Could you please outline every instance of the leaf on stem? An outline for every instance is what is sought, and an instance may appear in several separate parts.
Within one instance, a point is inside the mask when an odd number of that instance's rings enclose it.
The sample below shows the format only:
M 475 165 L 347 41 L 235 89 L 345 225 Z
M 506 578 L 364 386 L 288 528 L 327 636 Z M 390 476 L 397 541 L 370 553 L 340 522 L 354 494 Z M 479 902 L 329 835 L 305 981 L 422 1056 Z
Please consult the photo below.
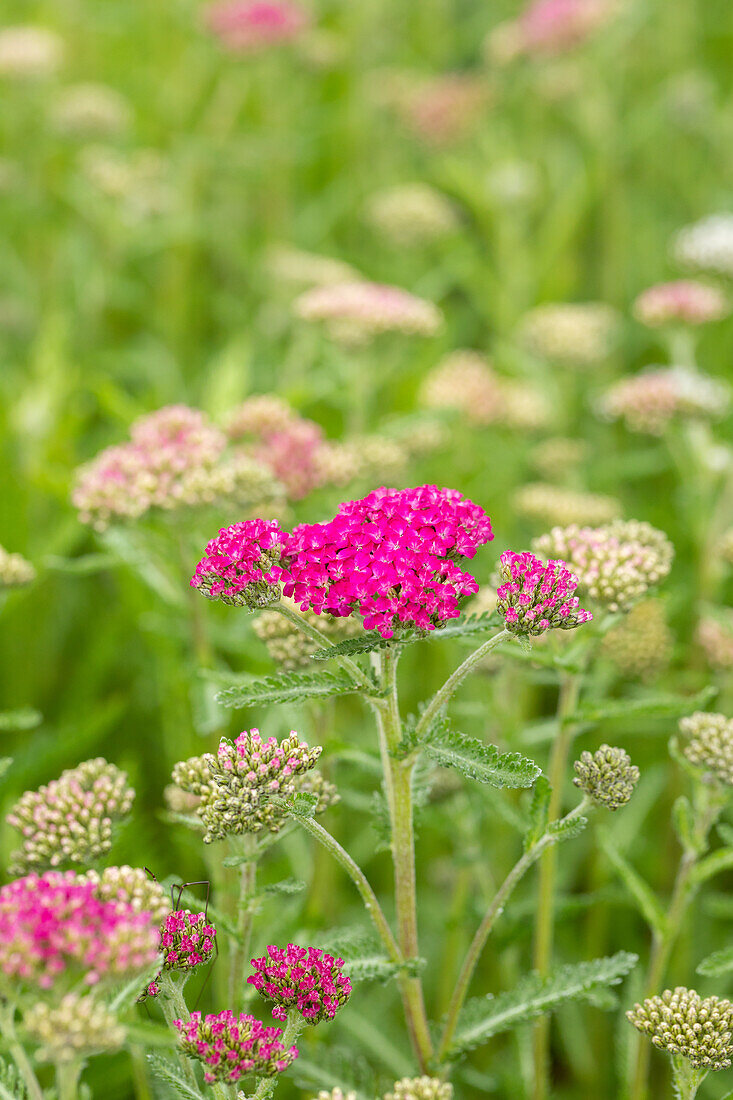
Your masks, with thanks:
M 559 819 L 550 823 L 548 827 L 548 831 L 555 841 L 560 842 L 575 838 L 583 832 L 588 823 L 588 818 L 581 816 L 569 817 Z
M 406 631 L 390 639 L 382 638 L 377 632 L 371 631 L 356 638 L 346 639 L 333 645 L 319 649 L 312 654 L 313 659 L 323 661 L 342 656 L 352 656 L 382 650 L 391 646 L 402 646 L 417 642 L 467 637 L 491 631 L 499 624 L 500 619 L 496 612 L 487 612 L 477 615 L 471 615 L 431 631 Z
M 527 976 L 512 990 L 498 995 L 474 999 L 467 1003 L 461 1015 L 457 1032 L 448 1055 L 451 1058 L 482 1045 L 494 1036 L 523 1024 L 573 1001 L 584 1000 L 596 1001 L 601 991 L 620 982 L 636 964 L 638 956 L 622 951 L 612 956 L 561 967 L 545 979 L 534 973 Z
M 695 695 L 687 696 L 672 694 L 658 694 L 645 697 L 606 701 L 598 703 L 589 702 L 579 706 L 575 712 L 567 716 L 566 723 L 571 724 L 621 719 L 637 716 L 662 717 L 678 717 L 706 707 L 718 692 L 714 686 L 708 686 Z
M 233 685 L 217 693 L 216 702 L 225 707 L 239 708 L 249 706 L 296 702 L 308 699 L 349 694 L 360 690 L 351 679 L 345 676 L 324 671 L 314 674 L 291 674 L 287 676 L 272 676 Z
M 530 787 L 542 772 L 539 766 L 529 759 L 516 752 L 501 753 L 498 747 L 466 736 L 441 724 L 431 730 L 426 741 L 420 745 L 430 757 L 443 767 L 452 767 L 468 778 L 497 787 Z
M 705 857 L 694 868 L 691 875 L 691 880 L 695 885 L 699 885 L 719 873 L 733 868 L 733 848 L 726 847 L 718 850 Z
M 535 782 L 529 807 L 529 826 L 523 840 L 524 852 L 529 851 L 545 833 L 548 821 L 549 806 L 552 788 L 546 777 L 539 775 Z
M 617 872 L 647 923 L 657 936 L 665 936 L 667 928 L 667 917 L 659 901 L 651 888 L 614 845 L 605 829 L 598 829 L 597 836 L 601 848 Z
M 186 1100 L 201 1100 L 202 1094 L 184 1075 L 180 1067 L 158 1055 L 150 1054 L 146 1057 L 154 1075 L 167 1084 L 171 1086 L 178 1096 L 182 1097 Z
M 703 959 L 697 967 L 697 973 L 702 975 L 716 977 L 730 973 L 733 969 L 733 946 L 712 953 Z

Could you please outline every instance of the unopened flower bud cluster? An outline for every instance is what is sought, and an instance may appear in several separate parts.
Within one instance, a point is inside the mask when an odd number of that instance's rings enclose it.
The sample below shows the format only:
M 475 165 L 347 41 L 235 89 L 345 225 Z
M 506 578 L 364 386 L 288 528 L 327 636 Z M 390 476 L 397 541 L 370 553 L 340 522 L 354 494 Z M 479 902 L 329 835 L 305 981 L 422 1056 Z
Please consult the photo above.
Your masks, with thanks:
M 614 811 L 629 801 L 640 774 L 638 768 L 631 764 L 630 757 L 623 749 L 604 744 L 593 753 L 584 751 L 574 765 L 576 775 L 573 781 L 593 802 L 610 810 Z
M 452 1100 L 453 1094 L 453 1086 L 449 1083 L 436 1078 L 422 1076 L 413 1078 L 404 1078 L 394 1083 L 392 1090 L 386 1093 L 383 1100 Z
M 395 247 L 406 248 L 418 246 L 438 240 L 455 231 L 458 225 L 456 212 L 451 202 L 440 192 L 424 183 L 398 185 L 373 195 L 367 204 L 366 213 L 367 220 L 383 239 Z
M 695 641 L 703 651 L 708 663 L 712 668 L 724 670 L 733 669 L 733 615 L 727 610 L 713 615 L 705 615 L 701 617 L 695 632 Z
M 517 490 L 514 497 L 515 510 L 526 518 L 544 525 L 565 527 L 573 524 L 593 526 L 602 525 L 620 516 L 622 508 L 619 500 L 608 496 L 541 482 L 533 482 L 525 485 Z
M 525 316 L 522 328 L 522 338 L 524 343 L 535 355 L 577 368 L 593 366 L 605 359 L 612 349 L 614 334 L 618 324 L 618 318 L 614 309 L 602 303 L 562 303 L 539 306 Z
M 649 1037 L 655 1046 L 671 1055 L 679 1055 L 689 1060 L 692 1066 L 715 1071 L 729 1068 L 733 1054 L 733 1003 L 715 996 L 703 998 L 695 991 L 682 987 L 677 987 L 635 1005 L 626 1015 L 635 1028 Z
M 143 869 L 124 865 L 105 868 L 102 872 L 87 871 L 82 877 L 94 885 L 96 897 L 105 902 L 120 902 L 128 905 L 137 912 L 149 912 L 157 923 L 162 923 L 170 912 L 172 905 L 170 897 L 162 885 Z
M 733 720 L 720 713 L 711 713 L 698 711 L 688 717 L 681 719 L 679 725 L 681 732 L 690 739 L 684 749 L 685 755 L 690 762 L 698 766 L 724 784 L 733 786 Z
M 544 426 L 550 418 L 550 407 L 545 397 L 530 382 L 520 382 L 498 375 L 486 357 L 473 350 L 459 350 L 449 354 L 427 375 L 420 392 L 421 404 L 430 409 L 454 409 L 463 415 L 469 423 L 478 427 L 496 424 L 512 429 L 534 430 Z
M 619 520 L 596 528 L 571 525 L 565 528 L 556 527 L 548 534 L 533 541 L 533 549 L 544 555 L 561 558 L 569 563 L 577 575 L 583 592 L 612 611 L 626 610 L 652 587 L 669 574 L 674 552 L 672 545 L 663 533 L 645 522 Z
M 299 791 L 308 789 L 304 774 L 313 769 L 322 751 L 320 747 L 310 748 L 293 732 L 279 744 L 273 736 L 264 742 L 257 729 L 242 732 L 233 744 L 222 738 L 217 754 L 190 759 L 177 765 L 173 773 L 173 782 L 201 799 L 196 811 L 205 826 L 204 842 L 208 843 L 232 834 L 257 833 L 264 829 L 274 832 L 281 830 L 287 812 L 272 802 L 273 796 L 290 797 Z M 334 789 L 321 778 L 312 791 L 319 796 L 319 809 L 323 809 L 336 798 Z
M 50 1004 L 44 1001 L 37 1002 L 24 1013 L 23 1020 L 24 1027 L 30 1037 L 40 1045 L 35 1055 L 39 1061 L 71 1062 L 80 1057 L 103 1051 L 111 1051 L 121 1047 L 125 1039 L 125 1029 L 111 1010 L 91 994 L 71 992 L 62 997 L 57 1004 Z
M 653 679 L 670 661 L 673 644 L 673 635 L 667 623 L 661 601 L 654 599 L 647 599 L 641 601 L 631 608 L 627 615 L 605 635 L 601 647 L 602 654 L 612 662 L 622 675 L 646 681 Z
M 20 553 L 10 553 L 0 546 L 0 589 L 20 587 L 32 583 L 36 576 L 35 568 Z
M 95 758 L 63 772 L 60 778 L 34 791 L 25 792 L 7 817 L 7 822 L 22 834 L 22 847 L 11 856 L 12 874 L 22 874 L 31 869 L 44 869 L 70 863 L 90 863 L 111 848 L 113 824 L 128 815 L 136 793 L 128 786 L 126 774 L 102 758 Z
M 265 644 L 272 659 L 285 670 L 295 670 L 313 665 L 312 655 L 319 647 L 319 643 L 312 640 L 281 614 L 275 611 L 264 611 L 254 621 L 253 627 L 256 634 Z M 316 615 L 311 609 L 300 613 L 307 623 L 317 627 L 333 643 L 355 636 L 362 631 L 361 624 L 354 618 L 337 618 L 326 614 Z M 284 598 L 283 602 L 298 610 L 293 602 Z

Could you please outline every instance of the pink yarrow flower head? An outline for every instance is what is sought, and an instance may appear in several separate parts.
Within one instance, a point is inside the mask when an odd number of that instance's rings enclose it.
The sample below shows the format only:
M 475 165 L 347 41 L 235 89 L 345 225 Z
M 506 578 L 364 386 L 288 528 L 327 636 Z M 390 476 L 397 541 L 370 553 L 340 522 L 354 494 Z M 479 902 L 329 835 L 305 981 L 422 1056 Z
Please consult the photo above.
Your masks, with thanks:
M 282 547 L 286 537 L 276 522 L 256 519 L 236 523 L 220 530 L 218 535 L 207 544 L 204 557 L 199 561 L 190 585 L 197 588 L 209 599 L 219 599 L 228 604 L 247 607 L 252 610 L 276 603 L 280 596 L 279 569 Z
M 256 973 L 247 979 L 265 999 L 276 1003 L 271 1015 L 276 1019 L 285 1021 L 290 1011 L 296 1009 L 308 1023 L 315 1025 L 324 1020 L 334 1018 L 337 1012 L 348 1000 L 352 990 L 351 981 L 343 972 L 344 961 L 316 948 L 305 948 L 289 943 L 284 949 L 269 945 L 266 956 L 251 960 Z
M 359 613 L 367 630 L 375 630 L 388 639 L 401 627 L 430 631 L 460 614 L 459 598 L 478 592 L 477 582 L 455 564 L 458 557 L 473 557 L 478 547 L 493 539 L 490 521 L 484 510 L 457 491 L 430 486 L 401 490 L 379 489 L 360 500 L 344 503 L 331 522 L 297 526 L 285 543 L 283 554 L 283 591 L 303 609 L 343 617 Z
M 78 985 L 95 986 L 107 980 L 114 981 L 131 977 L 151 966 L 158 954 L 159 934 L 154 915 L 123 902 L 100 900 L 95 884 L 73 874 L 52 871 L 40 876 L 31 873 L 0 888 L 0 979 L 12 985 L 65 992 Z
M 729 305 L 725 295 L 720 289 L 696 280 L 677 280 L 652 286 L 640 294 L 635 301 L 633 309 L 638 320 L 650 327 L 679 324 L 696 325 L 718 320 L 729 313 Z
M 221 1082 L 234 1083 L 246 1076 L 272 1077 L 286 1069 L 299 1055 L 295 1045 L 286 1050 L 280 1039 L 283 1033 L 281 1028 L 265 1025 L 252 1016 L 243 1013 L 237 1016 L 230 1009 L 216 1014 L 209 1014 L 204 1017 L 200 1012 L 193 1012 L 189 1021 L 175 1020 L 174 1025 L 179 1031 L 179 1044 L 182 1051 L 191 1058 L 202 1062 L 205 1070 L 204 1077 L 207 1083 Z
M 288 0 L 223 0 L 208 7 L 206 17 L 208 26 L 225 47 L 236 52 L 253 52 L 290 41 L 299 35 L 309 24 L 307 13 L 298 5 Z
M 529 552 L 506 551 L 500 557 L 500 572 L 503 583 L 497 589 L 497 608 L 504 619 L 506 628 L 512 633 L 520 635 L 538 635 L 551 628 L 571 629 L 592 619 L 592 614 L 578 606 L 580 600 L 574 594 L 579 582 L 562 561 L 552 560 L 544 562 Z
M 395 332 L 407 335 L 433 336 L 442 325 L 442 314 L 435 305 L 398 287 L 363 281 L 354 281 L 312 288 L 300 296 L 295 303 L 295 313 L 304 320 L 325 322 L 331 337 L 345 343 L 362 344 L 381 334 Z
M 560 53 L 580 45 L 603 23 L 607 20 L 613 9 L 613 0 L 533 0 L 518 18 L 518 33 L 522 51 L 527 53 L 546 54 Z
M 182 972 L 189 972 L 212 959 L 215 951 L 216 929 L 208 920 L 205 913 L 193 913 L 189 910 L 176 910 L 168 914 L 160 929 L 160 949 L 163 955 L 163 970 L 174 970 Z M 156 996 L 159 992 L 159 975 L 148 986 L 143 995 Z

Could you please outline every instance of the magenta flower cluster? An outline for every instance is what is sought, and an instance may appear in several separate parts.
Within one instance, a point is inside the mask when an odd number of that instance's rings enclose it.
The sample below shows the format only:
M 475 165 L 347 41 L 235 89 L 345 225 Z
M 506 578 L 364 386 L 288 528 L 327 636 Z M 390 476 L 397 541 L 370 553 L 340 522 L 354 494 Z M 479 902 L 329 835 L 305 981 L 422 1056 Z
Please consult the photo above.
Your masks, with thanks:
M 497 606 L 504 619 L 506 627 L 513 634 L 538 635 L 551 628 L 571 629 L 591 619 L 593 614 L 578 607 L 579 599 L 574 594 L 579 582 L 562 561 L 551 560 L 545 563 L 529 552 L 518 553 L 509 550 L 500 557 L 500 570 L 503 583 L 497 589 Z
M 332 1019 L 349 998 L 352 988 L 350 979 L 343 972 L 344 961 L 315 948 L 305 948 L 289 943 L 286 949 L 268 945 L 267 956 L 251 960 L 256 973 L 248 978 L 248 983 L 253 985 L 265 999 L 276 1002 L 272 1014 L 275 1019 L 286 1021 L 290 1009 L 296 1009 L 307 1022 L 314 1025 L 326 1019 Z
M 229 1009 L 216 1014 L 208 1014 L 204 1018 L 200 1012 L 192 1012 L 189 1022 L 179 1019 L 173 1022 L 180 1033 L 180 1047 L 189 1057 L 199 1060 L 207 1067 L 204 1076 L 207 1083 L 221 1082 L 232 1083 L 249 1074 L 264 1077 L 271 1077 L 284 1070 L 298 1057 L 298 1049 L 293 1045 L 288 1051 L 279 1040 L 283 1033 L 280 1028 L 265 1025 L 252 1016 L 243 1013 L 237 1016 Z
M 207 544 L 205 554 L 196 567 L 190 586 L 198 588 L 209 598 L 222 600 L 227 603 L 259 607 L 265 606 L 279 595 L 278 585 L 281 548 L 287 537 L 275 521 L 255 519 L 236 523 L 220 530 L 219 534 Z
M 304 10 L 290 0 L 222 0 L 211 5 L 207 12 L 207 21 L 210 29 L 226 47 L 234 51 L 253 51 L 291 40 L 307 27 L 308 19 Z
M 0 970 L 6 979 L 48 990 L 67 979 L 69 984 L 80 979 L 87 985 L 96 985 L 107 978 L 118 979 L 133 975 L 151 965 L 158 955 L 159 933 L 154 914 L 138 910 L 125 902 L 100 900 L 96 894 L 96 885 L 73 874 L 52 871 L 40 876 L 31 874 L 10 883 L 0 889 Z
M 494 538 L 487 513 L 455 490 L 424 486 L 404 490 L 378 489 L 362 499 L 344 503 L 335 517 L 326 523 L 300 525 L 287 537 L 274 522 L 250 521 L 224 529 L 209 545 L 191 583 L 211 596 L 259 607 L 279 596 L 277 588 L 268 595 L 260 587 L 262 580 L 274 587 L 282 583 L 283 593 L 294 600 L 302 609 L 344 617 L 359 613 L 367 630 L 376 630 L 387 639 L 401 626 L 429 631 L 460 614 L 459 598 L 478 592 L 476 580 L 457 566 L 455 558 L 475 556 L 477 548 Z M 274 563 L 278 547 L 282 553 L 280 564 Z M 252 593 L 260 602 L 252 604 Z
M 160 930 L 160 947 L 163 954 L 163 969 L 167 970 L 190 971 L 211 959 L 215 949 L 216 928 L 208 922 L 205 912 L 194 914 L 187 910 L 177 910 L 168 914 Z M 159 974 L 147 988 L 147 995 L 155 996 L 160 992 L 158 984 Z

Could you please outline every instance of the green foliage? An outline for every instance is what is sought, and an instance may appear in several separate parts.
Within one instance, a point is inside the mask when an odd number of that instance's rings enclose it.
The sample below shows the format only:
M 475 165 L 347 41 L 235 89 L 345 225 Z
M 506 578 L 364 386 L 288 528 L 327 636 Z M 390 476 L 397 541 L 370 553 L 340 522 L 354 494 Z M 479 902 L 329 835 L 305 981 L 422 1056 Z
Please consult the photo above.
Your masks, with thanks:
M 633 718 L 677 718 L 707 707 L 716 696 L 718 690 L 710 684 L 694 695 L 686 696 L 671 694 L 650 694 L 637 698 L 581 704 L 566 720 L 568 724 L 600 723 Z
M 666 914 L 660 902 L 649 885 L 614 845 L 606 829 L 598 829 L 598 835 L 600 846 L 618 874 L 648 925 L 656 935 L 662 935 L 666 932 L 668 923 Z
M 498 1033 L 513 1029 L 572 1001 L 593 999 L 601 991 L 620 982 L 636 965 L 638 956 L 622 951 L 613 956 L 562 967 L 545 979 L 535 974 L 525 977 L 512 991 L 469 1001 L 463 1011 L 449 1057 L 455 1057 L 484 1044 Z
M 555 841 L 561 842 L 566 840 L 573 839 L 580 835 L 584 830 L 588 823 L 588 819 L 582 816 L 577 816 L 569 819 L 560 819 L 549 823 L 548 831 Z
M 525 834 L 523 843 L 525 852 L 530 850 L 545 833 L 548 822 L 549 807 L 552 789 L 548 780 L 543 775 L 539 775 L 534 784 L 529 809 L 529 826 Z
M 356 1091 L 357 1100 L 372 1100 L 378 1091 L 374 1074 L 367 1060 L 341 1047 L 330 1044 L 328 1047 L 322 1045 L 299 1056 L 293 1065 L 291 1072 L 295 1083 L 302 1089 L 312 1092 L 322 1089 L 329 1090 L 338 1087 L 345 1091 Z
M 469 737 L 440 724 L 430 732 L 428 740 L 422 743 L 425 752 L 442 767 L 452 767 L 468 778 L 496 787 L 531 787 L 542 771 L 534 762 L 516 752 L 503 753 L 494 745 L 488 745 L 475 738 Z
M 28 1100 L 29 1094 L 26 1086 L 17 1067 L 11 1062 L 0 1058 L 0 1100 Z
M 184 1100 L 201 1100 L 202 1095 L 198 1088 L 194 1087 L 187 1078 L 179 1065 L 158 1055 L 148 1055 L 148 1062 L 154 1075 L 171 1088 L 173 1093 Z
M 733 947 L 728 947 L 721 950 L 713 952 L 702 960 L 697 967 L 697 973 L 705 976 L 714 977 L 720 977 L 729 974 L 733 969 Z
M 215 698 L 221 706 L 233 708 L 303 702 L 309 699 L 330 697 L 349 694 L 360 690 L 348 677 L 323 671 L 316 674 L 299 674 L 293 673 L 277 677 L 273 676 L 234 685 L 218 692 Z
M 494 629 L 501 620 L 496 612 L 487 612 L 482 614 L 468 615 L 431 631 L 405 631 L 390 639 L 385 639 L 375 632 L 366 632 L 363 637 L 352 638 L 318 650 L 312 655 L 314 660 L 327 660 L 341 656 L 356 656 L 389 648 L 400 648 L 420 641 L 443 641 L 449 639 L 471 638 Z

